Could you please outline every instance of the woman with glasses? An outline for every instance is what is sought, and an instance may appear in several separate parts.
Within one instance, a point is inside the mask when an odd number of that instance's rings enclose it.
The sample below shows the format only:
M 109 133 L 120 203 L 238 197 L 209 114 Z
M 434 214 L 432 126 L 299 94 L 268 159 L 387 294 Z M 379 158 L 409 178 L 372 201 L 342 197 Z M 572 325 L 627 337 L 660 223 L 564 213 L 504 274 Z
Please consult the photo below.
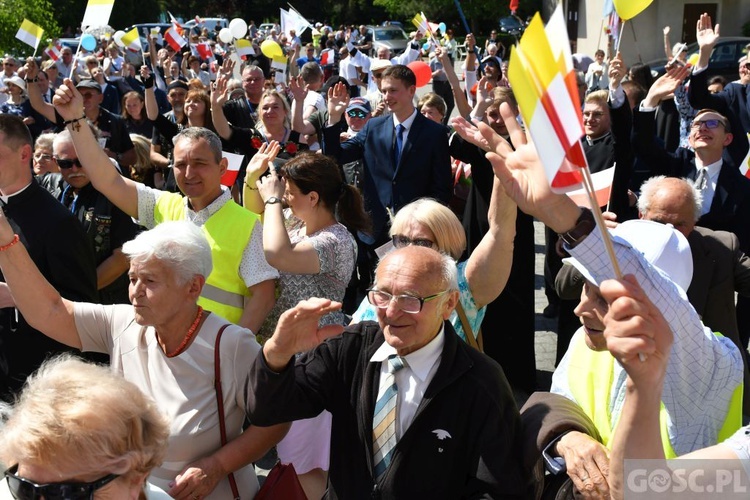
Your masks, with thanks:
M 146 482 L 149 472 L 163 461 L 169 433 L 169 423 L 152 399 L 143 394 L 136 386 L 105 367 L 88 363 L 69 356 L 63 356 L 47 361 L 28 381 L 15 405 L 0 408 L 0 421 L 6 421 L 0 429 L 0 460 L 8 466 L 0 483 L 0 499 L 31 500 L 41 499 L 84 500 L 112 498 L 125 499 L 170 499 L 164 491 Z
M 36 181 L 58 200 L 63 188 L 63 180 L 58 166 L 53 155 L 53 142 L 56 134 L 51 133 L 46 133 L 39 136 L 35 141 L 32 166 Z
M 278 173 L 270 168 L 270 175 L 260 178 L 268 169 L 281 146 L 273 140 L 269 145 L 263 144 L 248 166 L 244 194 L 244 206 L 254 212 L 263 214 L 263 244 L 266 261 L 280 271 L 278 298 L 261 331 L 261 335 L 270 338 L 281 314 L 309 297 L 319 297 L 341 302 L 353 272 L 356 256 L 356 244 L 350 232 L 367 231 L 370 223 L 368 215 L 364 211 L 362 199 L 357 189 L 343 182 L 338 165 L 328 157 L 308 152 L 302 153 L 284 164 Z M 329 464 L 331 415 L 326 411 L 315 418 L 294 422 L 287 436 L 276 447 L 282 463 L 293 463 L 308 498 L 320 498 L 324 494 Z M 346 324 L 342 311 L 335 311 L 321 318 L 320 325 Z
M 459 303 L 449 318 L 458 335 L 472 345 L 476 344 L 486 305 L 493 301 L 502 291 L 508 279 L 512 263 L 513 243 L 515 236 L 516 206 L 505 193 L 499 181 L 495 177 L 488 214 L 490 228 L 468 259 L 458 263 Z M 390 231 L 393 247 L 400 248 L 410 245 L 430 247 L 450 256 L 458 262 L 466 248 L 466 236 L 460 221 L 450 209 L 434 200 L 422 198 L 403 207 L 393 218 Z M 353 316 L 352 322 L 376 320 L 376 307 L 387 307 L 390 299 L 379 292 L 368 290 L 368 295 Z M 417 302 L 401 296 L 398 303 L 404 312 L 418 313 Z

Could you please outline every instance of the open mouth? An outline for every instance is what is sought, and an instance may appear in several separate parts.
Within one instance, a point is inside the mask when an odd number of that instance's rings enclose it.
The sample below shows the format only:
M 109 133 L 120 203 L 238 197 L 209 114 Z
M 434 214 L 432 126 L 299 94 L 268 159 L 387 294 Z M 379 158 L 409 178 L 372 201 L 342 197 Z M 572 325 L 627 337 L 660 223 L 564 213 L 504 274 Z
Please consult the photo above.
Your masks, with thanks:
M 585 325 L 583 325 L 586 334 L 590 336 L 603 335 L 603 330 L 600 330 L 589 327 Z

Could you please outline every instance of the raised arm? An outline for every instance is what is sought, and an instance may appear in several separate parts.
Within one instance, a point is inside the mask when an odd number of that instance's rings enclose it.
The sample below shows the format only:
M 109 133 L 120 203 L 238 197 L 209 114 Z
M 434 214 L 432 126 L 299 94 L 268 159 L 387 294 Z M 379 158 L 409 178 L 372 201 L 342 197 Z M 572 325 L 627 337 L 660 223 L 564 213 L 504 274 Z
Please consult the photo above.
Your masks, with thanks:
M 83 101 L 81 95 L 74 86 L 70 79 L 65 79 L 64 83 L 58 89 L 53 100 L 55 107 L 64 120 L 70 122 L 67 126 L 71 134 L 75 148 L 83 168 L 94 187 L 125 213 L 134 218 L 138 218 L 138 206 L 137 183 L 121 176 L 113 166 L 105 152 L 101 148 L 90 127 L 86 126 L 83 110 Z
M 229 78 L 225 73 L 221 73 L 216 80 L 216 86 L 211 93 L 211 114 L 214 126 L 218 135 L 223 139 L 228 140 L 232 137 L 233 132 L 227 120 L 223 110 L 223 105 L 227 102 L 228 98 L 227 84 Z M 225 64 L 232 61 L 227 57 Z
M 471 107 L 468 102 L 465 92 L 461 89 L 460 82 L 447 51 L 444 48 L 440 47 L 435 49 L 436 55 L 443 66 L 443 70 L 450 84 L 454 98 L 454 100 L 460 116 L 467 117 L 471 112 Z
M 271 141 L 268 143 L 263 143 L 247 165 L 246 173 L 243 190 L 243 206 L 250 211 L 257 214 L 263 214 L 265 210 L 264 199 L 260 196 L 258 183 L 262 175 L 268 171 L 270 165 L 280 150 L 280 144 L 276 141 Z
M 304 101 L 307 94 L 308 90 L 300 76 L 296 78 L 291 78 L 289 84 L 289 89 L 293 97 L 292 106 L 292 129 L 297 132 L 304 135 L 310 135 L 316 133 L 315 127 L 304 117 Z
M 265 206 L 263 225 L 263 243 L 265 257 L 269 264 L 282 272 L 293 274 L 319 274 L 321 265 L 319 255 L 311 243 L 307 241 L 292 244 L 285 226 L 282 203 L 265 204 L 269 198 L 274 197 L 282 198 L 285 191 L 285 181 L 279 177 L 274 168 L 270 170 L 270 174 L 257 183 L 259 193 Z
M 44 101 L 41 90 L 36 84 L 27 84 L 27 92 L 32 108 L 52 123 L 55 123 L 56 119 L 53 105 Z M 25 67 L 26 73 L 25 77 L 27 81 L 36 79 L 38 75 L 39 69 L 34 58 L 28 58 Z
M 670 32 L 670 26 L 665 26 L 663 29 L 664 48 L 665 56 L 669 61 L 672 57 L 670 38 L 669 34 Z
M 74 303 L 61 297 L 57 291 L 44 277 L 31 259 L 23 243 L 18 242 L 13 230 L 5 217 L 4 213 L 0 210 L 0 244 L 4 249 L 0 254 L 0 269 L 13 297 L 16 306 L 29 325 L 55 340 L 66 345 L 79 349 L 81 348 L 81 342 L 74 320 Z

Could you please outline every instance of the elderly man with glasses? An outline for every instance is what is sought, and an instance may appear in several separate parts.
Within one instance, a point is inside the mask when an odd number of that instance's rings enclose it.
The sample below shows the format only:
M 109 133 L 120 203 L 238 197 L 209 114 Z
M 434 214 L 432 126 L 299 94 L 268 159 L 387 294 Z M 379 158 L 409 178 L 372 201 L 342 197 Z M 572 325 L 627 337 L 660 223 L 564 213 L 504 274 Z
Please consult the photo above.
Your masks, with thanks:
M 378 265 L 375 282 L 367 297 L 377 308 L 378 323 L 364 322 L 348 327 L 341 336 L 341 326 L 318 327 L 318 318 L 341 305 L 327 300 L 315 298 L 302 302 L 282 315 L 275 331 L 251 369 L 248 394 L 249 416 L 255 424 L 264 425 L 313 416 L 327 407 L 333 414 L 331 463 L 328 496 L 334 498 L 462 498 L 466 497 L 525 498 L 528 484 L 519 457 L 519 419 L 512 393 L 499 365 L 461 341 L 447 320 L 459 299 L 455 261 L 424 246 L 408 246 L 389 253 Z M 308 352 L 295 360 L 296 352 Z

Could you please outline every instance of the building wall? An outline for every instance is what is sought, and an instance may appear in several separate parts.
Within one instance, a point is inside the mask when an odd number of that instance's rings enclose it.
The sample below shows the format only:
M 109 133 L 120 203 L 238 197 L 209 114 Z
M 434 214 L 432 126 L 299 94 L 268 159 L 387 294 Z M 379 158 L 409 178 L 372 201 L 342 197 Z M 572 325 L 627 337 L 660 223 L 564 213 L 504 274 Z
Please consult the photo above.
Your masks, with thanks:
M 712 21 L 720 24 L 720 34 L 726 36 L 741 36 L 741 26 L 750 19 L 750 3 L 745 0 L 716 0 L 712 1 L 688 0 L 655 0 L 650 6 L 632 20 L 625 22 L 622 28 L 620 48 L 627 64 L 639 61 L 645 62 L 664 57 L 663 38 L 663 26 L 671 26 L 670 39 L 672 44 L 682 40 L 683 28 L 688 34 L 688 41 L 694 41 L 695 23 L 688 24 L 684 19 L 685 5 L 708 4 L 716 4 L 717 18 Z M 603 31 L 604 25 L 602 16 L 604 0 L 579 0 L 579 17 L 577 39 L 577 52 L 592 55 L 599 48 L 606 49 L 607 37 Z M 556 2 L 545 2 L 545 18 L 549 16 Z M 567 10 L 568 3 L 574 0 L 563 0 Z

